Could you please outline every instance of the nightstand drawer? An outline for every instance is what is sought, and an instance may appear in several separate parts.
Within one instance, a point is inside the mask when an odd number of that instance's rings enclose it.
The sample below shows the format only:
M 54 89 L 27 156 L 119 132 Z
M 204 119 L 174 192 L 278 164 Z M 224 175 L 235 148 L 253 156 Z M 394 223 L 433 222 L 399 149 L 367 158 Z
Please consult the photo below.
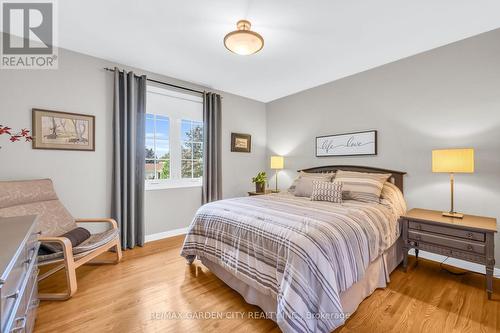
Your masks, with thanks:
M 433 234 L 412 230 L 408 230 L 408 238 L 415 241 L 420 242 L 424 242 L 441 246 L 455 248 L 464 251 L 471 252 L 479 254 L 485 254 L 485 245 L 481 243 L 470 241 L 462 240 L 444 236 L 444 235 Z
M 480 232 L 470 231 L 448 227 L 444 227 L 431 224 L 422 223 L 413 221 L 409 221 L 409 229 L 413 229 L 415 230 L 441 234 L 451 236 L 483 242 L 485 241 L 485 234 Z
M 443 247 L 433 244 L 421 242 L 416 242 L 412 241 L 412 243 L 416 243 L 415 248 L 426 251 L 445 256 L 459 259 L 480 264 L 484 264 L 484 255 L 473 253 L 475 252 L 468 252 L 449 248 Z

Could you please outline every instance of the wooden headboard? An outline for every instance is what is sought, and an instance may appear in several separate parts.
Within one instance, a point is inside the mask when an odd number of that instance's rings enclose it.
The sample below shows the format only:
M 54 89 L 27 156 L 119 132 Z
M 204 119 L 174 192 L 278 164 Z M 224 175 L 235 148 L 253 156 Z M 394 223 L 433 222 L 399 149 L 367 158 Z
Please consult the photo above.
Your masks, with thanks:
M 306 169 L 298 170 L 299 172 L 301 171 L 309 173 L 320 173 L 335 172 L 338 170 L 351 171 L 373 173 L 380 173 L 391 174 L 390 181 L 394 184 L 404 193 L 403 186 L 403 177 L 406 173 L 406 172 L 377 168 L 364 166 L 342 165 L 332 165 L 330 166 L 326 166 L 314 167 Z

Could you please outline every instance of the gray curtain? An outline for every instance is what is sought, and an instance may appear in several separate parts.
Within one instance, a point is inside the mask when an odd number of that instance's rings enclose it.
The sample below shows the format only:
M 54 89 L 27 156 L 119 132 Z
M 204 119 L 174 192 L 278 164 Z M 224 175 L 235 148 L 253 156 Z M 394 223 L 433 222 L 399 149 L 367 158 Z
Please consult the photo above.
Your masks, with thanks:
M 119 225 L 122 249 L 126 249 L 144 245 L 144 185 L 145 151 L 145 118 L 146 96 L 146 76 L 137 76 L 132 72 L 121 71 L 115 67 L 114 80 L 114 105 L 113 128 L 113 175 L 112 198 L 112 215 Z
M 214 93 L 204 93 L 204 100 L 203 114 L 204 124 L 204 159 L 202 200 L 203 204 L 217 200 L 222 199 L 221 155 L 221 96 Z

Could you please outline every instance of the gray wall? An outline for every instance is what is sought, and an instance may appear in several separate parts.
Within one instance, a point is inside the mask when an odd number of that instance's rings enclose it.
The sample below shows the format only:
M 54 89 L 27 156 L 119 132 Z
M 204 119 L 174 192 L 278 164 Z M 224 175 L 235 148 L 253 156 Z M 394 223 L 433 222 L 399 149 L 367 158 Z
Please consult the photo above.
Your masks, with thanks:
M 435 148 L 458 147 L 473 147 L 476 151 L 476 172 L 472 174 L 461 174 L 456 176 L 456 209 L 467 213 L 484 215 L 500 218 L 500 29 L 424 53 L 274 101 L 267 105 L 267 136 L 268 154 L 284 154 L 286 170 L 281 173 L 282 188 L 289 184 L 298 168 L 334 164 L 349 164 L 375 166 L 404 171 L 408 173 L 405 179 L 405 195 L 410 207 L 421 207 L 439 210 L 449 210 L 449 180 L 447 174 L 432 174 L 431 169 L 431 150 Z M 354 157 L 316 158 L 314 151 L 315 136 L 363 130 L 375 129 L 379 131 L 379 154 L 374 157 Z M 497 267 L 500 267 L 500 245 L 497 235 L 496 250 Z
M 280 187 L 284 188 L 291 182 L 297 168 L 330 164 L 357 164 L 383 167 L 407 171 L 405 193 L 410 207 L 423 207 L 447 210 L 449 203 L 449 188 L 447 175 L 430 172 L 430 151 L 434 148 L 467 146 L 476 148 L 476 174 L 456 176 L 456 207 L 463 212 L 500 217 L 500 50 L 500 29 L 293 95 L 267 104 L 223 93 L 223 188 L 225 197 L 240 196 L 252 188 L 250 177 L 267 167 L 269 154 L 285 155 L 286 170 L 280 173 Z M 106 61 L 66 50 L 60 50 L 59 71 L 45 71 L 0 70 L 0 123 L 16 128 L 31 127 L 31 111 L 32 107 L 96 115 L 96 152 L 75 152 L 32 150 L 30 145 L 21 143 L 11 144 L 0 136 L 0 179 L 52 178 L 62 201 L 76 217 L 108 216 L 110 208 L 111 160 L 112 75 L 101 68 L 114 65 Z M 146 193 L 146 234 L 153 234 L 187 226 L 200 203 L 200 187 L 150 191 Z M 375 157 L 314 158 L 314 136 L 366 129 L 379 129 L 379 155 Z M 253 145 L 251 154 L 231 153 L 229 149 L 230 131 L 252 134 Z M 197 87 L 174 79 L 148 73 L 151 78 Z M 500 263 L 500 245 L 497 245 L 497 262 Z
M 0 124 L 16 128 L 31 128 L 31 108 L 38 108 L 96 115 L 96 152 L 32 150 L 30 144 L 20 143 L 10 144 L 3 135 L 0 139 L 0 180 L 42 178 L 52 178 L 61 200 L 75 217 L 101 217 L 110 215 L 110 201 L 112 150 L 112 130 L 113 74 L 102 70 L 115 64 L 100 59 L 62 49 L 59 52 L 59 70 L 0 70 Z M 244 195 L 252 186 L 250 178 L 259 171 L 265 169 L 266 115 L 265 104 L 222 92 L 223 98 L 223 187 L 225 197 Z M 190 188 L 146 191 L 146 235 L 188 226 L 201 201 L 201 188 Z M 229 152 L 229 138 L 231 130 L 250 133 L 254 139 L 252 154 L 233 153 Z M 203 88 L 170 78 L 149 73 L 149 77 L 173 83 L 178 83 L 197 88 Z M 233 169 L 238 168 L 237 177 Z

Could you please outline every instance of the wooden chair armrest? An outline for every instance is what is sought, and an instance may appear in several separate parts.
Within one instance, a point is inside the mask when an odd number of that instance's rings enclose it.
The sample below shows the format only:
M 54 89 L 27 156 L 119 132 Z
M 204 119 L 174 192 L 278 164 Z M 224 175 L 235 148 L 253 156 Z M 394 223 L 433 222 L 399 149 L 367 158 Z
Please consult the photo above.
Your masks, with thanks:
M 80 218 L 75 220 L 76 223 L 107 223 L 111 225 L 113 229 L 118 229 L 118 227 L 117 223 L 114 219 L 108 218 Z
M 60 243 L 66 256 L 71 255 L 72 257 L 72 245 L 71 241 L 67 238 L 63 237 L 55 237 L 43 236 L 39 236 L 38 239 L 40 242 L 53 243 Z

